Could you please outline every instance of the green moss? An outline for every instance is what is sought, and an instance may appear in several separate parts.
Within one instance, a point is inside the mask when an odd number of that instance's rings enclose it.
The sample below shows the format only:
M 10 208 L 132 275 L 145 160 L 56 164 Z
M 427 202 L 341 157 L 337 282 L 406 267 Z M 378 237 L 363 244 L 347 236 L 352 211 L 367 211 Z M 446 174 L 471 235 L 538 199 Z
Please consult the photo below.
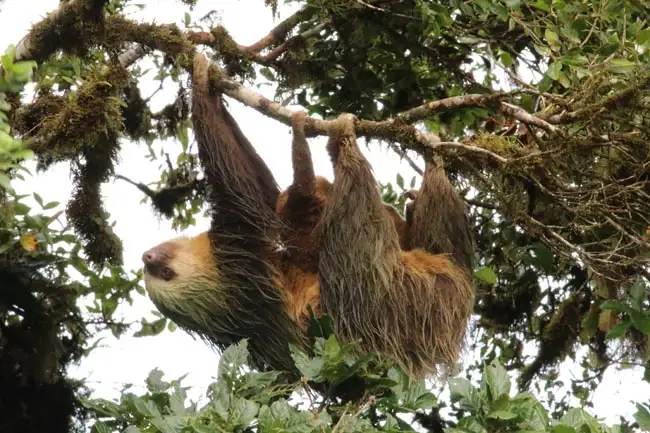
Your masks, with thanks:
M 69 2 L 37 24 L 31 29 L 29 43 L 31 59 L 39 61 L 60 50 L 83 57 L 87 55 L 91 47 L 95 46 L 100 42 L 105 39 L 103 21 L 104 7 L 108 0 L 87 0 L 85 1 Z

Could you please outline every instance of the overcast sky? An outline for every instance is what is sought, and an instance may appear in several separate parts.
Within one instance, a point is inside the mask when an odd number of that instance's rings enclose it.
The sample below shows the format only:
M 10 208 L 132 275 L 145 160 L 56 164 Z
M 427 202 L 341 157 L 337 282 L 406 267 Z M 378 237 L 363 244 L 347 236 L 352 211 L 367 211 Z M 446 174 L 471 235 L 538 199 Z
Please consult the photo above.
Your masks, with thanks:
M 75 377 L 86 378 L 96 397 L 117 398 L 123 384 L 133 384 L 136 392 L 143 390 L 143 383 L 149 371 L 158 366 L 169 380 L 188 373 L 184 384 L 191 387 L 189 394 L 191 399 L 201 398 L 216 372 L 218 355 L 202 342 L 192 338 L 182 331 L 165 332 L 155 337 L 137 338 L 125 336 L 118 340 L 106 333 L 100 347 L 69 372 Z M 141 204 L 142 194 L 135 188 L 118 180 L 103 186 L 106 207 L 116 224 L 116 232 L 124 241 L 125 268 L 134 270 L 141 267 L 140 257 L 146 249 L 178 234 L 167 221 L 156 218 L 147 204 Z M 270 167 L 281 187 L 286 187 L 291 181 L 289 128 L 231 99 L 230 110 L 262 157 Z M 273 19 L 261 0 L 230 0 L 208 1 L 202 0 L 191 14 L 194 21 L 212 10 L 217 10 L 223 24 L 239 44 L 249 45 L 262 37 L 279 22 Z M 619 372 L 611 369 L 593 397 L 595 409 L 590 412 L 606 419 L 608 423 L 617 422 L 620 415 L 629 417 L 635 412 L 633 401 L 647 401 L 650 385 L 641 382 L 641 373 L 638 369 Z M 6 0 L 0 11 L 0 49 L 4 50 L 10 44 L 16 44 L 29 29 L 31 24 L 40 21 L 45 14 L 58 6 L 58 0 Z M 72 192 L 68 164 L 59 164 L 44 174 L 37 175 L 15 185 L 23 192 L 37 191 L 46 201 L 66 202 Z M 147 151 L 144 145 L 124 142 L 117 172 L 136 181 L 147 183 L 158 179 L 158 163 L 149 163 L 145 158 Z M 372 164 L 379 182 L 392 182 L 399 171 L 407 181 L 415 174 L 408 165 L 391 152 L 373 142 L 369 150 L 363 149 Z M 142 11 L 132 8 L 132 18 L 146 22 L 175 23 L 182 27 L 184 13 L 188 10 L 181 4 L 170 0 L 139 0 L 147 7 Z M 133 306 L 123 305 L 118 310 L 119 316 L 132 321 L 144 316 L 153 319 L 151 312 L 155 308 L 148 298 L 136 294 Z M 317 173 L 332 178 L 332 168 L 325 151 L 325 139 L 321 137 L 310 142 Z M 175 96 L 175 87 L 167 86 L 152 99 L 152 110 L 158 110 Z M 172 140 L 156 142 L 156 149 L 163 147 L 174 158 L 180 150 L 180 144 Z M 140 86 L 143 96 L 151 95 L 158 86 L 157 82 L 144 79 Z M 195 234 L 208 229 L 209 221 L 199 218 L 197 225 L 183 234 Z M 580 370 L 564 362 L 561 376 L 567 379 Z M 268 84 L 253 89 L 271 98 L 274 91 Z M 286 18 L 297 6 L 280 8 L 281 19 Z

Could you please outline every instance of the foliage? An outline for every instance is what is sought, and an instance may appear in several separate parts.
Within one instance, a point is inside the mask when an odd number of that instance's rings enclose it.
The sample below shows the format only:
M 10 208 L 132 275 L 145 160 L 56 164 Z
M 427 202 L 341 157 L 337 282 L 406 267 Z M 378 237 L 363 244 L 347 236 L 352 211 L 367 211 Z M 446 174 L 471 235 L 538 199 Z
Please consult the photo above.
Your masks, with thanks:
M 322 399 L 297 393 L 302 387 L 299 382 L 290 387 L 276 382 L 278 372 L 251 372 L 245 368 L 248 355 L 246 339 L 225 350 L 220 360 L 217 382 L 210 384 L 206 402 L 202 405 L 188 400 L 181 379 L 163 381 L 163 373 L 157 369 L 151 371 L 146 381 L 148 393 L 140 395 L 125 391 L 118 402 L 101 399 L 85 399 L 85 404 L 97 419 L 93 426 L 93 432 L 112 432 L 188 433 L 257 431 L 262 432 L 346 432 L 417 431 L 424 425 L 437 431 L 458 432 L 475 432 L 500 431 L 609 433 L 631 431 L 630 425 L 607 426 L 580 408 L 571 408 L 561 418 L 555 419 L 533 395 L 526 392 L 512 395 L 510 379 L 502 365 L 497 361 L 483 367 L 481 379 L 475 384 L 464 378 L 450 380 L 451 410 L 458 414 L 458 422 L 448 423 L 436 417 L 441 405 L 422 382 L 409 383 L 407 377 L 393 366 L 380 377 L 367 372 L 368 379 L 374 376 L 376 388 L 356 401 L 339 404 L 326 396 Z M 343 380 L 348 372 L 341 370 L 340 365 L 359 366 L 359 360 L 349 356 L 353 347 L 341 345 L 332 337 L 326 339 L 316 338 L 314 357 L 296 350 L 294 357 L 299 361 L 306 380 L 326 376 L 334 380 Z M 647 426 L 649 411 L 640 405 L 635 417 L 640 426 Z M 291 390 L 296 391 L 289 397 L 282 396 Z M 301 405 L 290 399 L 302 398 Z
M 195 22 L 186 13 L 183 27 L 129 21 L 124 16 L 137 3 L 126 0 L 70 0 L 33 27 L 26 39 L 30 52 L 17 60 L 13 46 L 2 57 L 0 91 L 0 378 L 13 379 L 0 384 L 0 413 L 18 413 L 0 428 L 7 432 L 29 419 L 43 431 L 66 431 L 69 415 L 84 416 L 74 400 L 86 391 L 66 378 L 66 367 L 92 349 L 88 336 L 105 329 L 121 336 L 130 326 L 113 318 L 120 302 L 142 292 L 138 273 L 128 273 L 121 265 L 122 243 L 114 233 L 100 193 L 102 184 L 115 177 L 113 169 L 125 139 L 145 143 L 162 174 L 146 185 L 133 182 L 162 217 L 171 218 L 176 228 L 188 228 L 204 207 L 205 188 L 191 140 L 186 69 L 194 49 L 203 47 L 234 82 L 267 81 L 277 86 L 276 100 L 300 104 L 313 115 L 327 117 L 346 111 L 368 120 L 402 119 L 438 134 L 449 174 L 469 204 L 477 249 L 475 323 L 471 347 L 481 358 L 449 383 L 454 403 L 444 422 L 455 431 L 610 431 L 589 415 L 590 397 L 607 369 L 639 364 L 650 382 L 650 325 L 648 273 L 650 258 L 650 135 L 648 105 L 650 98 L 650 27 L 643 2 L 522 0 L 286 1 L 303 7 L 258 44 L 243 48 L 207 16 Z M 411 413 L 429 430 L 444 404 L 425 392 L 424 384 L 406 384 L 397 370 L 376 370 L 369 358 L 355 358 L 332 338 L 317 340 L 314 358 L 295 353 L 305 377 L 314 384 L 343 380 L 353 370 L 375 385 L 373 393 L 343 406 L 330 399 L 301 409 L 281 393 L 274 373 L 239 372 L 246 345 L 233 346 L 221 359 L 221 372 L 205 406 L 187 403 L 180 380 L 165 383 L 160 372 L 151 373 L 147 395 L 124 394 L 120 403 L 85 401 L 97 418 L 94 432 L 128 427 L 129 431 L 362 430 L 409 430 L 398 413 Z M 30 157 L 41 171 L 58 162 L 70 163 L 76 190 L 69 204 L 46 203 L 35 193 L 36 209 L 12 189 L 11 180 L 27 177 Z M 154 81 L 179 88 L 168 105 L 154 113 L 138 86 L 147 75 L 142 59 L 153 60 Z M 405 192 L 418 184 L 397 174 L 395 184 L 381 185 L 384 200 L 403 210 Z M 559 381 L 558 363 L 567 359 L 579 360 L 583 373 L 566 384 Z M 156 335 L 171 324 L 161 316 L 153 322 L 140 321 L 139 336 Z M 168 148 L 155 153 L 153 141 L 173 137 L 180 145 L 179 157 L 172 161 Z M 635 420 L 641 428 L 650 429 L 650 405 L 638 401 Z M 390 147 L 419 168 L 423 161 L 402 142 Z M 34 98 L 24 102 L 19 95 L 33 78 Z M 64 209 L 71 227 L 51 228 Z M 23 412 L 7 411 L 11 402 L 23 404 Z M 131 43 L 141 44 L 141 53 L 131 57 Z M 461 377 L 482 374 L 477 385 Z M 55 420 L 44 415 L 52 409 L 61 416 Z M 264 1 L 275 12 L 277 1 Z M 554 392 L 565 384 L 570 393 Z M 190 11 L 197 2 L 184 0 Z

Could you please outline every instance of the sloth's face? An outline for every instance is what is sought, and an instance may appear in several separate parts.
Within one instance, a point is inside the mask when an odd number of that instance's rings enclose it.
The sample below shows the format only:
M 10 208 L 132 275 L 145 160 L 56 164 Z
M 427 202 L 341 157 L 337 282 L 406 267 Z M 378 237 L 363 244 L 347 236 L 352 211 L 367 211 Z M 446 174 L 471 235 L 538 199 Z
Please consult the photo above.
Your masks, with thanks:
M 177 310 L 183 305 L 187 306 L 195 299 L 202 298 L 206 291 L 218 291 L 218 271 L 213 257 L 208 234 L 204 232 L 194 237 L 181 237 L 164 242 L 144 252 L 142 259 L 144 266 L 144 279 L 145 287 L 154 304 L 161 310 Z

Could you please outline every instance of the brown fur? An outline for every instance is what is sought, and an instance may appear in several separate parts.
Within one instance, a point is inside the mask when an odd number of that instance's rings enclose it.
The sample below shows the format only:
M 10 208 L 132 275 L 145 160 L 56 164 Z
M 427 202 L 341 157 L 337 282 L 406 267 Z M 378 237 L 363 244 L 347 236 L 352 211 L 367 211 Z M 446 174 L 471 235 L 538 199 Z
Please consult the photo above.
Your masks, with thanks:
M 349 123 L 341 119 L 331 131 L 328 149 L 335 165 L 334 183 L 315 176 L 303 129 L 294 129 L 294 187 L 280 195 L 272 175 L 227 111 L 220 96 L 207 88 L 207 60 L 199 53 L 194 62 L 192 116 L 199 153 L 211 191 L 212 219 L 210 231 L 193 238 L 179 238 L 162 244 L 145 253 L 145 284 L 152 300 L 166 316 L 220 348 L 248 337 L 253 366 L 263 369 L 270 368 L 297 373 L 289 352 L 289 343 L 305 347 L 308 307 L 331 316 L 337 337 L 345 341 L 360 339 L 364 347 L 395 358 L 407 371 L 418 376 L 435 371 L 437 363 L 448 364 L 456 360 L 471 307 L 472 295 L 469 274 L 471 244 L 462 217 L 463 211 L 442 169 L 428 164 L 423 187 L 412 211 L 412 221 L 406 222 L 411 252 L 401 248 L 394 216 L 381 200 L 368 163 L 359 152 Z M 281 255 L 272 249 L 278 233 L 295 254 Z M 306 206 L 292 200 L 292 193 L 310 196 Z M 451 257 L 429 253 L 448 252 Z M 452 216 L 458 221 L 445 223 Z
M 412 221 L 409 227 L 409 252 L 400 248 L 398 234 L 383 207 L 370 166 L 357 147 L 352 117 L 343 114 L 329 130 L 328 150 L 334 166 L 335 178 L 322 215 L 322 242 L 319 257 L 320 304 L 322 312 L 330 316 L 337 336 L 344 341 L 360 340 L 364 349 L 382 354 L 391 354 L 411 375 L 420 376 L 437 371 L 437 365 L 450 366 L 458 359 L 473 303 L 473 291 L 471 279 L 472 247 L 468 221 L 464 205 L 453 189 L 440 165 L 427 164 L 422 187 L 412 209 Z
M 283 261 L 287 267 L 297 267 L 306 272 L 316 273 L 317 269 L 319 234 L 318 224 L 325 200 L 331 188 L 331 184 L 326 178 L 315 175 L 310 151 L 305 134 L 305 122 L 306 116 L 304 112 L 297 112 L 292 115 L 292 128 L 293 132 L 292 149 L 292 162 L 294 174 L 292 184 L 279 195 L 276 205 L 276 212 L 283 224 L 281 236 L 286 251 L 284 255 Z
M 275 238 L 279 223 L 275 210 L 279 190 L 270 171 L 224 106 L 221 96 L 208 88 L 208 62 L 201 53 L 194 58 L 192 106 L 192 120 L 200 158 L 208 183 L 211 188 L 209 199 L 212 209 L 212 220 L 209 232 L 196 238 L 175 240 L 177 254 L 170 254 L 165 265 L 173 269 L 177 276 L 169 282 L 149 274 L 147 288 L 151 298 L 161 311 L 189 331 L 199 335 L 221 349 L 243 338 L 248 338 L 252 364 L 257 368 L 295 371 L 288 344 L 304 345 L 307 339 L 287 311 L 288 298 L 282 288 L 284 277 L 277 268 L 273 251 Z M 213 254 L 207 272 L 205 265 L 197 264 L 197 253 L 204 262 L 207 245 Z
M 292 184 L 279 195 L 276 205 L 276 212 L 283 223 L 283 230 L 281 235 L 286 249 L 283 262 L 285 271 L 295 266 L 306 272 L 316 273 L 318 269 L 318 252 L 320 248 L 320 229 L 319 224 L 324 204 L 331 191 L 332 183 L 323 177 L 315 175 L 311 154 L 305 133 L 306 114 L 301 111 L 292 113 L 292 161 L 294 176 Z M 395 225 L 403 249 L 407 249 L 407 224 L 395 208 L 388 204 L 384 204 L 385 210 Z
M 331 191 L 332 185 L 325 177 L 315 175 L 311 154 L 305 133 L 306 114 L 301 111 L 292 113 L 292 162 L 294 175 L 292 184 L 279 195 L 276 207 L 276 212 L 283 223 L 281 235 L 286 250 L 282 256 L 280 267 L 285 277 L 286 291 L 289 300 L 288 310 L 293 318 L 303 329 L 307 328 L 310 307 L 316 315 L 320 315 L 319 301 L 320 293 L 317 275 L 318 267 L 318 255 L 321 237 L 319 224 L 324 204 Z M 392 206 L 384 204 L 386 212 L 394 223 L 400 239 L 400 245 L 406 250 L 407 223 Z

